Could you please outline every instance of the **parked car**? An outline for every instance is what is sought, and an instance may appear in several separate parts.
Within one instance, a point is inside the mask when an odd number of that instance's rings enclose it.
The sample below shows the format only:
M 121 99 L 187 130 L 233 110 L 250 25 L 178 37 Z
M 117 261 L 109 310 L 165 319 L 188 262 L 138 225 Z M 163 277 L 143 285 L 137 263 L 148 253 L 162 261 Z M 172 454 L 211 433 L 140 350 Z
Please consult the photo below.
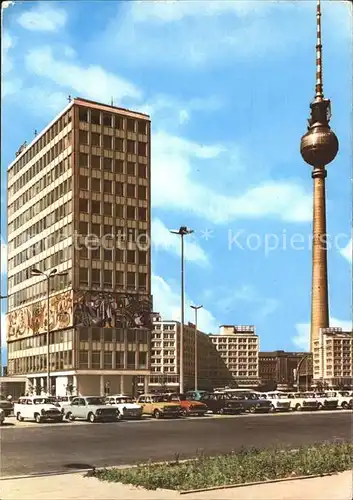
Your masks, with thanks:
M 105 401 L 106 405 L 110 405 L 115 407 L 117 411 L 117 419 L 142 419 L 142 407 L 136 403 L 135 403 L 133 398 L 127 396 L 121 395 L 113 395 L 107 397 Z
M 65 416 L 68 420 L 72 421 L 76 419 L 83 419 L 93 423 L 97 421 L 116 421 L 117 417 L 117 409 L 110 405 L 105 404 L 104 398 L 91 396 L 87 397 L 83 397 L 74 397 L 70 404 L 65 409 Z
M 287 395 L 278 391 L 274 391 L 276 392 L 258 393 L 259 398 L 262 398 L 270 401 L 271 406 L 270 407 L 270 411 L 275 412 L 286 412 L 290 411 L 291 402 Z
M 202 401 L 198 401 L 190 399 L 187 394 L 170 394 L 166 395 L 168 401 L 173 402 L 179 403 L 182 409 L 182 415 L 186 417 L 187 416 L 204 416 L 208 409 L 207 405 Z
M 207 394 L 207 393 L 202 396 L 201 401 L 207 405 L 208 409 L 212 411 L 212 413 L 227 414 L 239 414 L 245 410 L 244 406 L 241 401 L 234 398 L 230 398 L 226 393 L 222 393 L 218 392 L 213 394 L 211 393 Z
M 172 402 L 168 401 L 168 396 L 161 395 L 155 394 L 141 394 L 137 400 L 137 404 L 141 405 L 143 414 L 150 415 L 157 419 L 162 418 L 179 418 L 182 414 L 182 408 L 178 402 Z
M 5 419 L 5 412 L 1 407 L 0 410 L 0 425 L 2 425 L 4 423 Z
M 315 398 L 313 394 L 309 393 L 289 393 L 288 396 L 291 402 L 291 409 L 295 411 L 309 411 L 309 410 L 313 411 L 318 409 L 319 403 L 317 399 Z
M 197 401 L 201 400 L 204 395 L 209 394 L 209 392 L 204 390 L 190 390 L 192 391 L 187 391 L 187 397 L 193 400 L 193 401 Z
M 240 392 L 241 391 L 233 392 L 226 392 L 227 396 L 232 400 L 240 401 L 244 408 L 244 411 L 251 413 L 269 413 L 271 409 L 271 402 L 266 399 L 260 399 L 257 393 L 248 391 Z
M 62 422 L 63 416 L 59 408 L 53 404 L 51 398 L 40 396 L 29 396 L 27 397 L 21 397 L 18 402 L 14 404 L 14 413 L 18 421 L 22 421 L 26 419 L 34 420 L 38 423 L 49 421 Z
M 343 409 L 349 409 L 350 405 L 350 401 L 352 400 L 352 395 L 353 394 L 348 391 L 326 391 L 325 393 L 327 397 L 333 398 L 338 400 L 338 402 L 337 407 Z
M 13 411 L 14 406 L 13 403 L 8 400 L 4 395 L 0 395 L 0 410 L 1 408 L 4 412 L 4 416 L 6 417 L 10 415 Z
M 338 405 L 338 398 L 333 397 L 332 395 L 328 395 L 327 393 L 317 393 L 313 396 L 317 399 L 318 403 L 318 410 L 322 410 L 326 409 L 331 410 L 337 409 Z
M 56 403 L 59 408 L 60 408 L 62 413 L 64 414 L 66 413 L 66 409 L 71 403 L 76 396 L 58 396 L 56 399 Z

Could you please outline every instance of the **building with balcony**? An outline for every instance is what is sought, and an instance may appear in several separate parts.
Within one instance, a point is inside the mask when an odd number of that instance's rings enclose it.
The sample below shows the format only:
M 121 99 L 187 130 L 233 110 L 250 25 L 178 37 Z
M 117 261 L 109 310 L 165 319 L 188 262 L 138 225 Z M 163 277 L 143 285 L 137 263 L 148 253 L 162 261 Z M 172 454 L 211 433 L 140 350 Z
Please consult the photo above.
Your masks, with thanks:
M 314 342 L 313 361 L 313 375 L 315 384 L 324 384 L 333 387 L 348 387 L 353 388 L 353 332 L 344 332 L 342 328 L 334 327 L 320 329 L 319 338 Z
M 8 279 L 9 311 L 7 317 L 8 375 L 27 375 L 28 390 L 61 394 L 69 391 L 82 394 L 131 393 L 136 385 L 136 376 L 142 376 L 148 384 L 152 301 L 151 292 L 150 215 L 150 117 L 144 114 L 75 97 L 62 112 L 30 142 L 22 145 L 8 169 Z M 47 302 L 47 280 L 31 274 L 34 268 L 47 272 L 54 269 L 66 276 L 54 276 L 49 280 L 50 296 Z M 46 384 L 47 364 L 47 328 L 50 332 L 49 343 L 50 388 Z
M 232 376 L 232 380 L 240 386 L 247 386 L 251 387 L 257 385 L 259 381 L 259 340 L 254 326 L 244 325 L 221 325 L 219 334 L 210 334 L 209 337 L 216 348 Z

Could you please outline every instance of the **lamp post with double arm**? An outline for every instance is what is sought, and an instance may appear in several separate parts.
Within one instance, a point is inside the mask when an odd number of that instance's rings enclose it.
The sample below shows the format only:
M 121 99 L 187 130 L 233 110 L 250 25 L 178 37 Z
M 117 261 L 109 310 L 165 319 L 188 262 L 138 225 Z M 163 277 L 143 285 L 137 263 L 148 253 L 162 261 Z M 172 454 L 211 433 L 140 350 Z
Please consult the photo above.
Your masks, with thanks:
M 196 306 L 191 305 L 190 307 L 194 310 L 195 314 L 195 331 L 194 346 L 195 358 L 194 356 L 195 375 L 194 390 L 197 391 L 198 389 L 198 352 L 197 331 L 197 311 L 203 307 L 202 305 Z
M 47 284 L 47 392 L 49 396 L 51 392 L 50 381 L 50 280 L 56 276 L 65 276 L 68 274 L 66 271 L 58 272 L 57 269 L 53 269 L 49 272 L 42 271 L 36 268 L 32 268 L 30 273 L 34 276 L 41 276 L 45 277 Z
M 180 338 L 180 354 L 179 358 L 180 364 L 179 374 L 180 380 L 180 394 L 184 393 L 184 365 L 183 361 L 184 339 L 183 333 L 184 331 L 184 236 L 195 232 L 185 226 L 181 226 L 178 230 L 170 230 L 171 233 L 179 235 L 181 238 L 181 315 Z

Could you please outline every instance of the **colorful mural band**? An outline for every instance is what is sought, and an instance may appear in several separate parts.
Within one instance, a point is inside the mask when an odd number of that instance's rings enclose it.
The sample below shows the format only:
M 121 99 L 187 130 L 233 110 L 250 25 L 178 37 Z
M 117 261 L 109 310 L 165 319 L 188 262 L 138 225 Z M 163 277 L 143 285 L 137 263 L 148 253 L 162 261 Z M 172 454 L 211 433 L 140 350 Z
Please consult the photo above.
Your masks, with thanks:
M 73 327 L 94 327 L 111 327 L 141 329 L 150 329 L 152 325 L 152 298 L 146 295 L 96 292 L 77 292 L 67 291 L 50 298 L 50 305 L 49 326 L 51 331 Z M 7 340 L 12 341 L 47 332 L 47 302 L 45 299 L 7 314 Z

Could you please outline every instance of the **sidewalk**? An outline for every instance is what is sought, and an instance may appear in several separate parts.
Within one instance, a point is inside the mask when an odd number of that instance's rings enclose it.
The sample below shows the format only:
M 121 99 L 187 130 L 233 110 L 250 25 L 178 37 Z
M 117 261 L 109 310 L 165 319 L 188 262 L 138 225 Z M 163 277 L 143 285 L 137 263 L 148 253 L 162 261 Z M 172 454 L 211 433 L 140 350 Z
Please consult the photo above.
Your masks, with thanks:
M 353 500 L 353 471 L 348 471 L 336 475 L 304 480 L 296 480 L 252 486 L 217 490 L 183 495 L 173 491 L 164 490 L 150 491 L 114 483 L 102 482 L 94 478 L 86 478 L 80 473 L 67 474 L 44 477 L 2 480 L 0 482 L 0 496 L 1 500 L 55 500 L 93 500 L 97 499 L 112 500 L 119 498 L 126 500 L 167 500 L 171 499 L 188 500 L 210 500 L 216 498 L 220 500 L 297 500 L 301 498 L 308 500 Z

